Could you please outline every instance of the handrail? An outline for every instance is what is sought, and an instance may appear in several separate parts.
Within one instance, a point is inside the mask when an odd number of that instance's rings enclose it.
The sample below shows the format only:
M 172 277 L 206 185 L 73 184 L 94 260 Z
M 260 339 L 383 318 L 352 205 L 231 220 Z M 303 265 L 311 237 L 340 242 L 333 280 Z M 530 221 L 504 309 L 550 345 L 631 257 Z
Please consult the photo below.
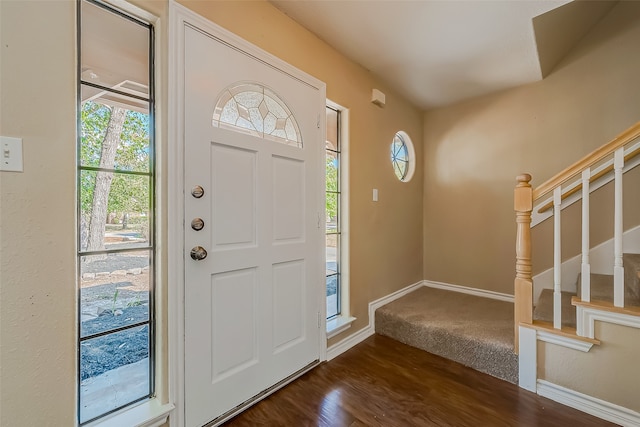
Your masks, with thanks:
M 640 150 L 635 147 L 625 155 L 623 147 L 640 136 L 640 122 L 639 121 L 612 140 L 534 189 L 530 185 L 531 175 L 523 174 L 516 177 L 517 183 L 514 192 L 514 208 L 516 215 L 516 276 L 514 282 L 515 303 L 514 308 L 514 353 L 519 354 L 519 328 L 521 324 L 529 325 L 533 324 L 533 299 L 531 221 L 534 202 L 553 190 L 557 223 L 554 224 L 554 329 L 561 330 L 561 285 L 560 232 L 561 185 L 579 174 L 583 174 L 581 183 L 576 183 L 569 192 L 574 193 L 584 185 L 583 193 L 587 192 L 583 201 L 588 199 L 589 182 L 597 180 L 609 171 L 606 164 L 601 166 L 602 171 L 596 171 L 593 176 L 583 172 L 609 155 L 615 153 L 613 168 L 615 175 L 615 228 L 614 239 L 615 243 L 614 264 L 614 306 L 624 307 L 624 293 L 623 282 L 624 270 L 622 264 L 622 176 L 625 160 L 640 155 Z M 585 277 L 590 277 L 588 259 L 583 252 L 582 277 L 582 286 L 590 286 Z M 582 236 L 583 246 L 588 244 L 588 225 Z M 583 205 L 583 221 L 588 221 Z
M 596 181 L 614 170 L 613 163 L 607 167 L 599 172 L 595 174 L 590 178 L 589 182 L 592 183 Z M 582 190 L 582 183 L 580 183 L 574 187 L 570 190 L 562 194 L 561 199 L 563 200 L 576 193 Z M 640 147 L 635 150 L 631 152 L 624 156 L 625 163 L 639 155 L 640 155 Z M 542 213 L 552 208 L 553 206 L 553 201 L 550 201 L 538 209 L 537 213 Z
M 611 141 L 579 160 L 569 167 L 554 176 L 533 190 L 533 201 L 537 200 L 552 190 L 559 185 L 581 173 L 585 168 L 589 167 L 600 160 L 636 138 L 640 136 L 640 122 L 638 122 L 617 136 Z

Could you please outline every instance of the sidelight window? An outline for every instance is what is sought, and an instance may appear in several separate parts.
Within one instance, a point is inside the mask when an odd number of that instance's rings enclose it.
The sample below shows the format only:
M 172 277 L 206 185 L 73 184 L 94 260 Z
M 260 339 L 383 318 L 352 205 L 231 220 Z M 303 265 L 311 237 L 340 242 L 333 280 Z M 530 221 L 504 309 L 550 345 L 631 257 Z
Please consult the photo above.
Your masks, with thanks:
M 349 110 L 327 100 L 326 115 L 326 184 L 325 188 L 326 214 L 326 289 L 327 320 L 326 324 L 327 338 L 331 338 L 347 330 L 356 319 L 350 315 L 349 268 L 349 204 L 348 189 L 349 179 L 348 142 Z
M 79 1 L 78 115 L 78 169 L 77 173 L 78 237 L 77 263 L 78 267 L 78 418 L 80 424 L 84 424 L 154 395 L 154 254 L 155 250 L 154 159 L 154 141 L 153 26 L 105 4 L 88 0 Z
M 341 170 L 340 117 L 340 111 L 331 107 L 326 106 L 326 117 L 327 137 L 326 144 L 326 278 L 327 320 L 341 315 L 341 260 L 340 256 L 341 248 L 341 236 L 342 232 L 341 225 Z

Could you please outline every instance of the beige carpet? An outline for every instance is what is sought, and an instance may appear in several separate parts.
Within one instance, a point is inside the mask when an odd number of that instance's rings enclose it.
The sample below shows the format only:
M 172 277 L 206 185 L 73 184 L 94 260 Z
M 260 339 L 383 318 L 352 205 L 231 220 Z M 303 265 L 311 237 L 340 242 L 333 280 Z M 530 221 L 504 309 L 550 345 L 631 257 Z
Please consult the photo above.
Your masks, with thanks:
M 455 361 L 480 371 L 513 383 L 518 383 L 518 358 L 513 351 L 514 329 L 514 316 L 512 303 L 426 287 L 423 287 L 376 310 L 376 332 L 412 346 Z

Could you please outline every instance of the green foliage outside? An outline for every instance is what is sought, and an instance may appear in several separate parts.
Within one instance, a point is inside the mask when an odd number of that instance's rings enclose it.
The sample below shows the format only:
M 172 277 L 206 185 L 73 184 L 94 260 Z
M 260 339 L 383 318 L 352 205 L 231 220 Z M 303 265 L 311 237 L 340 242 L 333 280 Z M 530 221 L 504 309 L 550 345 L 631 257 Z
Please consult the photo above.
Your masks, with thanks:
M 127 111 L 125 120 L 116 153 L 114 170 L 148 172 L 150 163 L 149 148 L 149 115 L 133 111 Z M 111 107 L 91 101 L 83 103 L 81 114 L 81 124 L 82 130 L 80 156 L 81 166 L 99 167 L 102 145 L 111 114 Z M 131 213 L 147 214 L 149 207 L 149 177 L 134 175 L 115 173 L 111 185 L 107 208 L 108 212 L 120 214 Z M 81 210 L 83 214 L 90 215 L 97 172 L 83 170 L 80 177 L 81 195 Z
M 149 115 L 128 110 L 115 157 L 114 170 L 148 172 L 150 165 L 149 140 Z M 148 214 L 150 195 L 149 177 L 134 175 L 115 173 L 110 188 L 107 211 L 115 214 L 119 217 L 128 214 Z M 111 108 L 97 102 L 87 101 L 82 105 L 81 122 L 82 139 L 80 153 L 81 166 L 100 166 L 100 159 L 103 142 L 111 114 Z M 334 193 L 338 191 L 338 165 L 334 153 L 329 153 L 326 157 L 326 208 L 328 219 L 336 219 L 338 206 L 338 195 Z M 80 197 L 81 211 L 87 222 L 90 218 L 97 172 L 82 170 L 80 178 Z M 139 222 L 134 216 L 130 223 Z
M 338 195 L 332 192 L 338 192 L 338 165 L 334 154 L 332 152 L 330 156 L 328 152 L 326 159 L 326 188 L 328 193 L 326 195 L 326 211 L 329 219 L 336 219 L 337 213 Z

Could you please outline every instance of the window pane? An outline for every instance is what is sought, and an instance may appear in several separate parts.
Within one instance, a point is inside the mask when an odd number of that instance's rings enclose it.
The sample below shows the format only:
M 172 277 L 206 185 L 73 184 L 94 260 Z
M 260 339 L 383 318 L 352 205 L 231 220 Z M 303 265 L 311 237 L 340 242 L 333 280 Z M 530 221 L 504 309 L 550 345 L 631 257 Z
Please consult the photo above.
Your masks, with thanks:
M 97 100 L 88 100 L 82 104 L 81 117 L 81 139 L 80 162 L 82 166 L 100 167 L 107 169 L 148 172 L 150 168 L 150 144 L 148 106 L 146 102 L 127 98 L 125 101 L 135 101 L 142 104 L 137 110 L 131 109 L 136 105 L 127 105 L 121 102 L 114 102 L 114 98 L 122 102 L 127 97 L 119 96 L 103 92 L 103 95 L 95 94 Z M 94 88 L 83 86 L 83 97 L 89 92 L 97 92 Z
M 335 192 L 339 191 L 339 177 L 338 170 L 339 172 L 338 154 L 335 152 L 326 150 L 326 190 Z
M 338 112 L 330 108 L 326 108 L 326 144 L 326 148 L 336 151 L 340 151 L 338 143 Z
M 93 4 L 86 2 L 81 2 L 82 11 L 81 30 L 81 58 L 82 80 L 112 88 L 123 83 L 132 81 L 145 86 L 149 86 L 149 47 L 150 41 L 148 28 Z
M 338 260 L 338 244 L 339 234 L 326 234 L 326 276 L 338 272 L 338 268 L 337 264 Z
M 80 194 L 81 214 L 80 223 L 81 251 L 94 251 L 108 249 L 120 249 L 140 247 L 147 247 L 150 241 L 149 236 L 149 219 L 150 177 L 118 173 L 87 171 L 83 169 L 80 173 Z
M 339 275 L 336 274 L 326 277 L 327 301 L 327 318 L 331 317 L 339 313 L 339 306 L 338 283 Z
M 80 422 L 85 422 L 150 394 L 149 373 L 149 326 L 145 325 L 108 335 L 80 342 Z
M 411 179 L 415 166 L 411 157 L 410 152 L 413 152 L 412 144 L 409 137 L 403 132 L 398 132 L 394 137 L 393 141 L 390 147 L 390 157 L 394 173 L 399 180 L 405 182 Z
M 91 335 L 142 322 L 149 320 L 149 251 L 137 251 L 80 257 L 81 280 L 80 296 L 81 304 L 80 309 L 81 321 L 80 325 L 81 337 Z
M 338 205 L 339 195 L 336 193 L 326 193 L 326 227 L 327 233 L 334 233 L 339 231 L 338 226 Z

